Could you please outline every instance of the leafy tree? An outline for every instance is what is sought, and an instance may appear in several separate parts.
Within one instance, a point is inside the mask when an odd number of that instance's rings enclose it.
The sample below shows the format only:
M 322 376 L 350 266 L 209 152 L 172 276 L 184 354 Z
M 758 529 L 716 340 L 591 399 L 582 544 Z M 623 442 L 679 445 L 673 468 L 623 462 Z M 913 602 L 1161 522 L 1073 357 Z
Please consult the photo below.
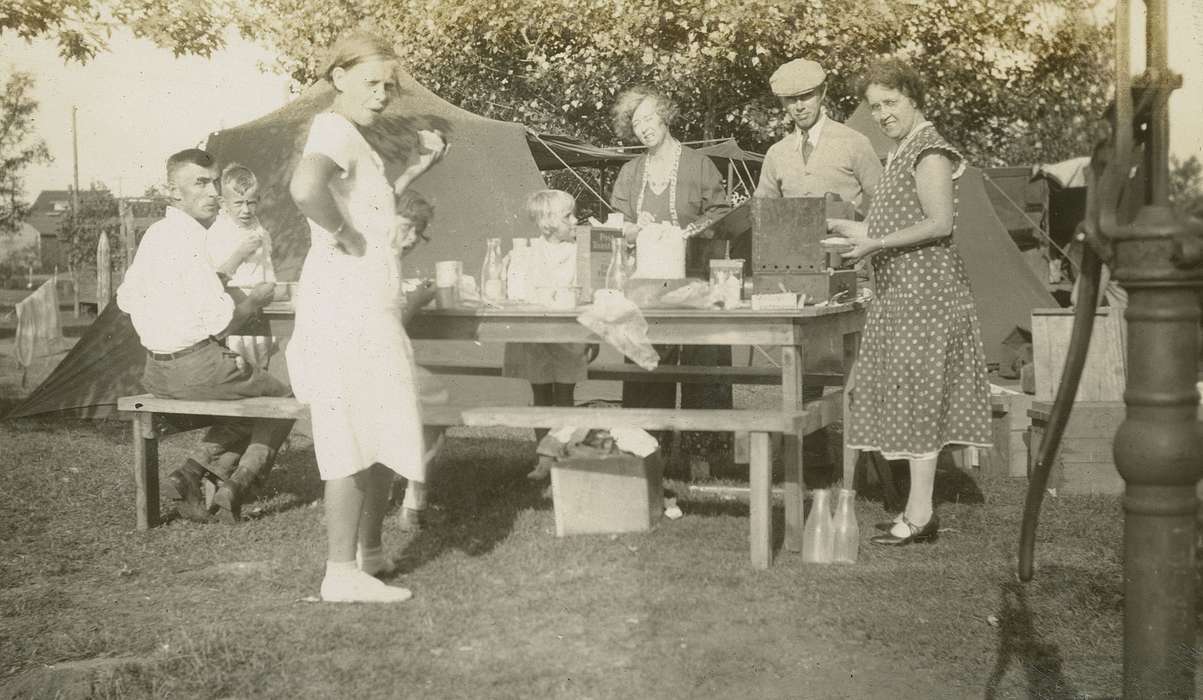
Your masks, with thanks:
M 1171 157 L 1170 180 L 1170 200 L 1176 210 L 1183 215 L 1192 215 L 1203 218 L 1203 165 L 1196 156 L 1192 156 L 1184 161 Z
M 49 162 L 51 158 L 45 143 L 34 136 L 35 120 L 38 104 L 32 95 L 34 80 L 28 73 L 15 72 L 7 80 L 0 98 L 0 235 L 10 235 L 16 232 L 28 213 L 29 205 L 23 199 L 23 175 L 25 170 L 32 165 Z
M 282 53 L 281 66 L 303 83 L 314 79 L 324 48 L 343 31 L 363 24 L 395 39 L 408 70 L 438 94 L 474 112 L 598 142 L 613 142 L 607 111 L 620 90 L 638 83 L 655 84 L 675 96 L 683 109 L 676 133 L 685 140 L 731 135 L 748 147 L 764 149 L 787 127 L 766 83 L 779 64 L 800 55 L 818 59 L 830 71 L 829 108 L 842 119 L 860 102 L 853 80 L 876 55 L 893 52 L 909 57 L 926 78 L 930 94 L 928 116 L 979 165 L 1052 161 L 1088 152 L 1087 126 L 1102 109 L 1106 92 L 1110 28 L 1080 19 L 1092 6 L 1091 0 L 965 0 L 929 3 L 840 0 L 461 0 L 451 3 L 440 0 L 334 0 L 317 12 L 305 12 L 306 0 L 263 0 L 241 18 L 243 29 L 266 39 Z
M 233 20 L 228 3 L 191 0 L 6 0 L 0 7 L 0 35 L 11 32 L 24 39 L 47 38 L 56 42 L 62 58 L 84 62 L 107 48 L 107 42 L 114 29 L 123 26 L 129 28 L 136 36 L 149 39 L 158 45 L 173 50 L 175 55 L 194 54 L 206 56 L 224 44 L 224 32 Z
M 77 211 L 69 212 L 60 224 L 59 238 L 68 248 L 68 262 L 77 269 L 95 266 L 98 238 L 103 231 L 108 237 L 113 265 L 116 269 L 125 254 L 120 217 L 120 203 L 107 187 L 100 183 L 93 183 L 90 189 L 79 193 L 79 206 Z M 155 221 L 164 215 L 167 200 L 160 198 L 144 197 L 126 200 L 135 226 L 135 239 L 139 238 L 148 222 Z

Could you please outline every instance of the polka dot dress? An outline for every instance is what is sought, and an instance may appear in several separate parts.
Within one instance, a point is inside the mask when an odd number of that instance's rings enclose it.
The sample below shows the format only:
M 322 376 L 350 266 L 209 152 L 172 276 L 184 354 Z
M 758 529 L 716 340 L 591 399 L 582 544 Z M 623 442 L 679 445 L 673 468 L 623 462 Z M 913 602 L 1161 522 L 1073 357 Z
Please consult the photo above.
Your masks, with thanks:
M 933 459 L 947 444 L 990 446 L 989 395 L 984 352 L 967 272 L 951 236 L 914 247 L 886 249 L 872 258 L 875 274 L 876 296 L 868 310 L 851 393 L 847 446 L 882 453 L 886 459 Z M 876 239 L 924 220 L 913 176 L 920 156 L 934 149 L 949 157 L 954 163 L 954 181 L 964 170 L 963 158 L 928 124 L 904 143 L 886 167 L 867 218 L 868 236 Z

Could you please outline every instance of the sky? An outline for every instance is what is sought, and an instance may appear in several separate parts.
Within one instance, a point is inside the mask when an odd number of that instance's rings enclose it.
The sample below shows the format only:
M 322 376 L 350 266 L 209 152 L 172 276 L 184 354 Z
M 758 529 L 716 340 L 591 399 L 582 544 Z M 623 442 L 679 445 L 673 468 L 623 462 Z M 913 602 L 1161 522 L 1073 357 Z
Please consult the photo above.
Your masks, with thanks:
M 211 132 L 252 120 L 284 105 L 288 98 L 288 78 L 261 71 L 259 65 L 271 60 L 269 53 L 234 36 L 227 48 L 207 59 L 196 57 L 174 58 L 170 52 L 128 35 L 116 35 L 107 50 L 84 65 L 63 62 L 51 41 L 27 43 L 8 35 L 0 39 L 0 75 L 17 69 L 32 73 L 37 80 L 35 93 L 39 103 L 37 130 L 55 159 L 50 165 L 31 168 L 26 175 L 26 196 L 31 201 L 42 189 L 66 189 L 72 182 L 71 109 L 76 105 L 79 142 L 79 183 L 85 189 L 94 181 L 104 182 L 113 192 L 127 196 L 142 194 L 148 186 L 162 183 L 163 162 L 170 153 L 199 144 Z
M 280 107 L 289 99 L 288 78 L 260 69 L 273 58 L 263 49 L 232 35 L 229 45 L 208 59 L 194 57 L 177 58 L 147 41 L 120 34 L 113 38 L 110 48 L 85 65 L 63 62 L 50 42 L 40 41 L 30 44 L 9 35 L 0 38 L 0 75 L 14 69 L 32 72 L 37 80 L 36 95 L 40 103 L 38 129 L 55 159 L 53 164 L 31 168 L 26 175 L 27 198 L 32 199 L 41 189 L 64 189 L 72 183 L 71 107 L 76 105 L 79 134 L 79 177 L 82 188 L 101 180 L 119 195 L 137 195 L 162 181 L 162 164 L 169 153 L 201 143 L 210 132 L 249 121 Z M 1171 68 L 1185 75 L 1184 86 L 1171 96 L 1171 153 L 1182 159 L 1195 155 L 1203 159 L 1203 3 L 1196 0 L 1169 0 L 1170 15 Z M 1134 71 L 1143 69 L 1143 31 L 1138 29 L 1133 36 Z M 1143 16 L 1133 18 L 1133 28 L 1143 28 Z

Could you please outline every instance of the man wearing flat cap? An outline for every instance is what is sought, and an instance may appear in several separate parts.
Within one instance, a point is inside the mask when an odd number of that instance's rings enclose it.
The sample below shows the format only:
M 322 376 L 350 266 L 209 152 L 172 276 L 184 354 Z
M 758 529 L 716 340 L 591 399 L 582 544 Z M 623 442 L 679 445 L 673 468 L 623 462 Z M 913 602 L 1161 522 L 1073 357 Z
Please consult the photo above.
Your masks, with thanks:
M 865 213 L 883 170 L 868 137 L 827 117 L 822 107 L 826 86 L 826 72 L 818 63 L 805 59 L 795 59 L 779 67 L 770 78 L 770 86 L 794 124 L 794 130 L 770 148 L 765 157 L 755 197 L 783 197 L 824 196 L 828 193 L 837 194 L 842 200 L 853 203 L 861 214 Z

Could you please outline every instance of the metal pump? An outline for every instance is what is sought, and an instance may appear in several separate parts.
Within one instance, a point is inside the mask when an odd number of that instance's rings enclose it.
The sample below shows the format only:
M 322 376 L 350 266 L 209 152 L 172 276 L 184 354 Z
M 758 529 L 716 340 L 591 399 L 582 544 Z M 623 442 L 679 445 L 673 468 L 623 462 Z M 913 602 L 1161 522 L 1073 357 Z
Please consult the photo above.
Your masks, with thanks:
M 1079 231 L 1085 245 L 1078 301 L 1066 364 L 1028 490 L 1020 537 L 1019 578 L 1031 581 L 1036 525 L 1045 488 L 1073 402 L 1086 357 L 1098 298 L 1101 266 L 1105 261 L 1129 296 L 1126 410 L 1114 442 L 1115 465 L 1126 483 L 1124 499 L 1124 698 L 1195 698 L 1196 628 L 1196 483 L 1203 474 L 1203 440 L 1196 417 L 1200 398 L 1196 385 L 1199 353 L 1200 293 L 1203 288 L 1203 221 L 1176 218 L 1168 202 L 1168 97 L 1182 82 L 1167 66 L 1167 0 L 1146 0 L 1147 69 L 1134 86 L 1130 75 L 1129 0 L 1118 0 L 1116 10 L 1116 96 L 1111 133 L 1093 152 L 1086 216 Z M 1121 199 L 1135 196 L 1141 205 L 1133 218 L 1121 217 Z M 1130 180 L 1130 169 L 1140 155 L 1144 179 Z

